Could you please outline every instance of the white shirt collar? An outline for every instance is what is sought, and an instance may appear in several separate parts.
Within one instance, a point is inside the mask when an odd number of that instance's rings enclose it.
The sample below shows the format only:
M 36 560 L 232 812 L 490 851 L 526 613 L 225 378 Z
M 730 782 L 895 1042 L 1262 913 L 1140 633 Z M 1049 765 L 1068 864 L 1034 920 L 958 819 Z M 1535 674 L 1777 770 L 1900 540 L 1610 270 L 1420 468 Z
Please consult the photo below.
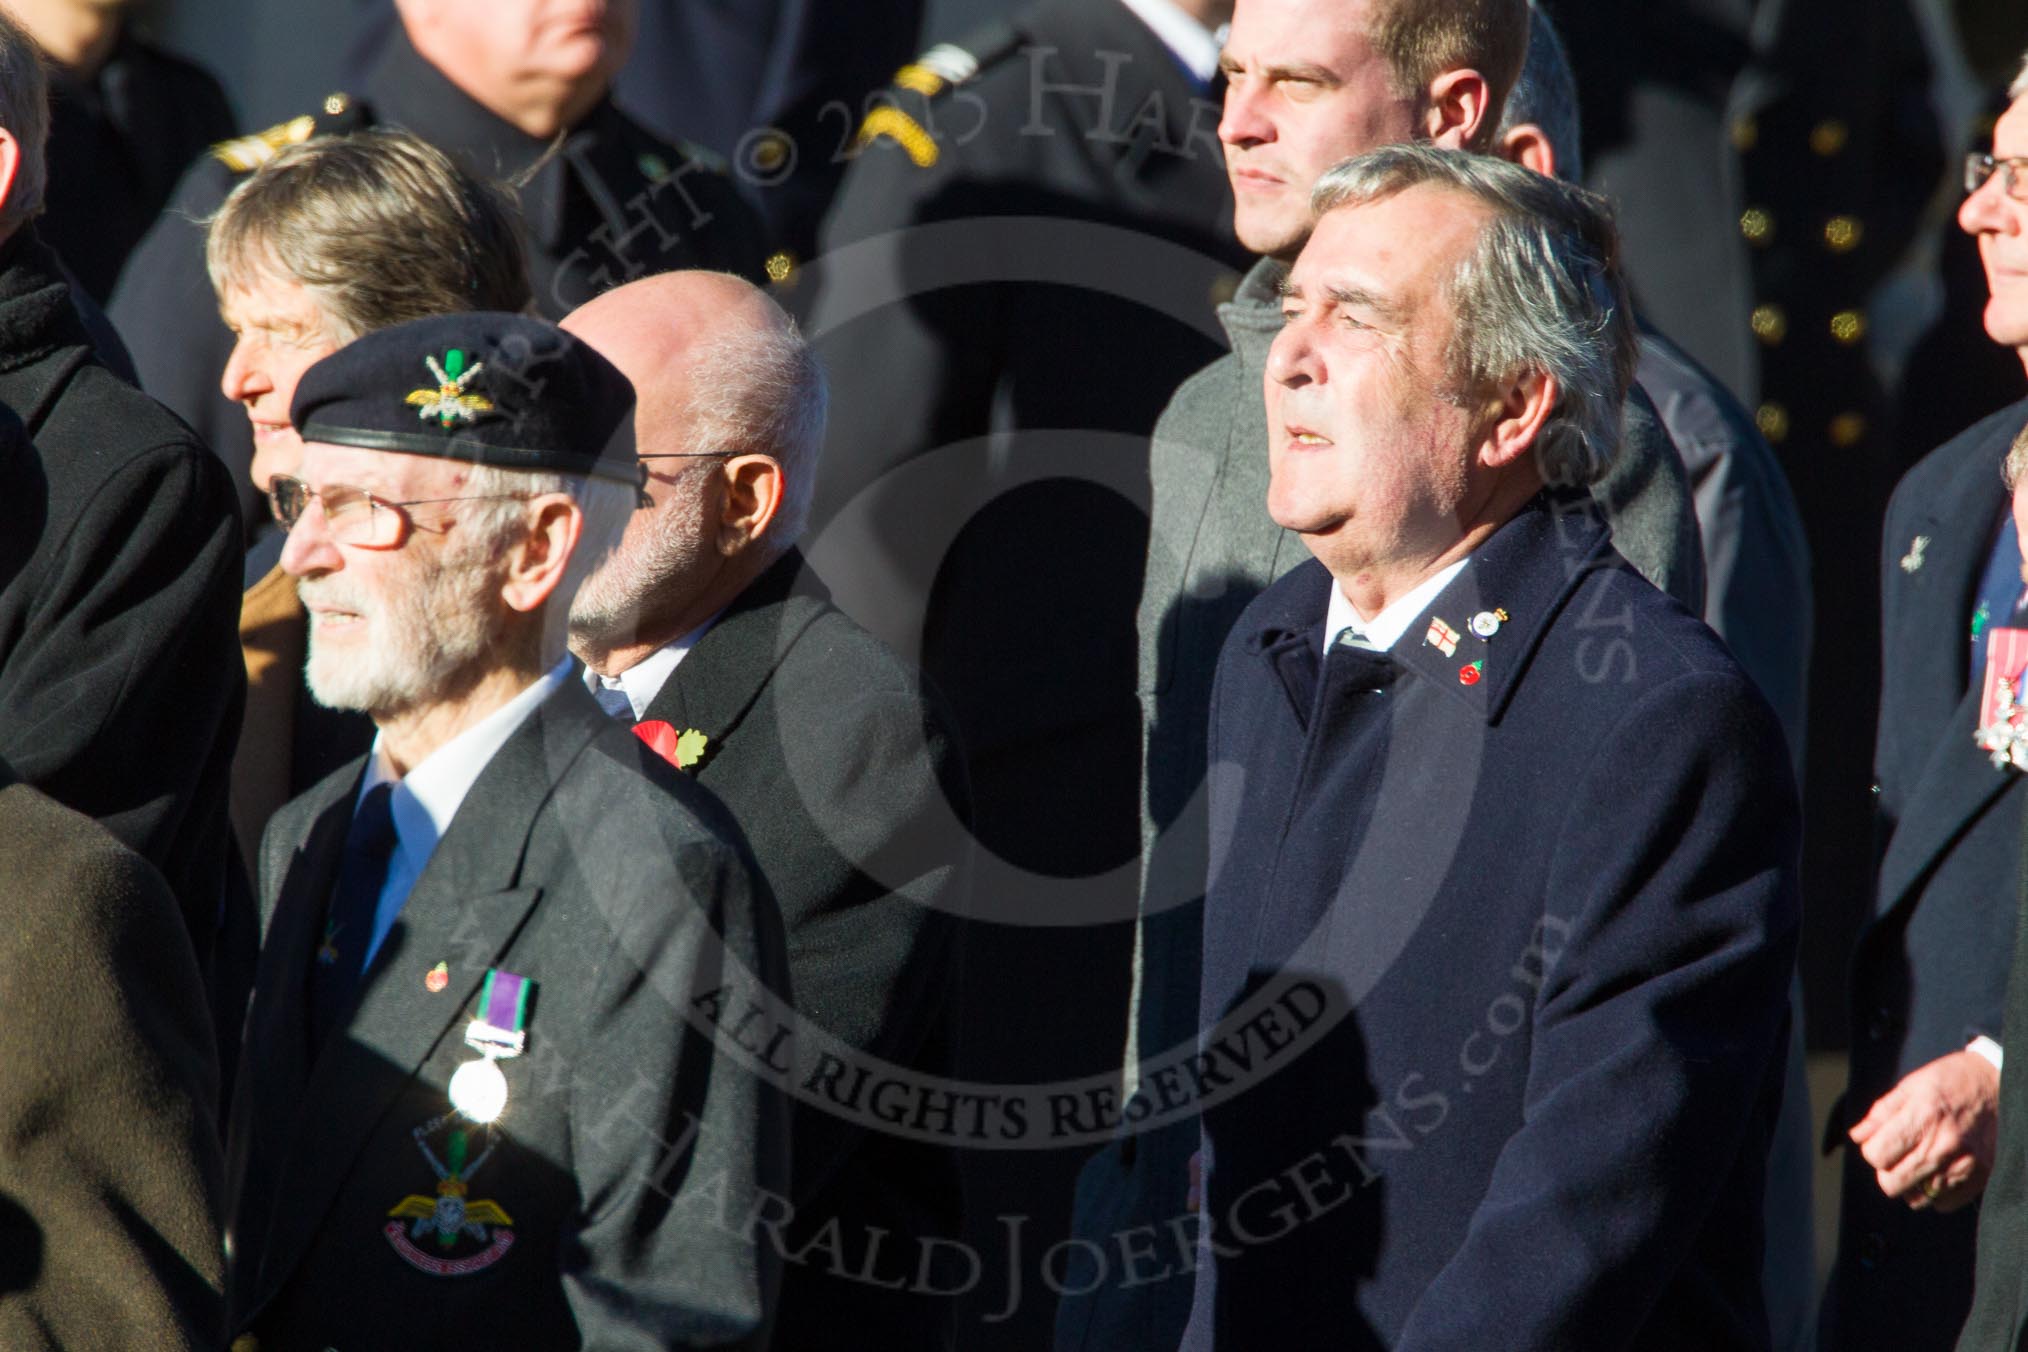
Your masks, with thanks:
M 1410 591 L 1390 603 L 1370 622 L 1363 621 L 1335 579 L 1331 588 L 1323 640 L 1324 649 L 1327 653 L 1345 627 L 1353 627 L 1377 650 L 1390 650 L 1417 618 L 1463 569 L 1469 560 L 1469 555 L 1440 570 Z
M 1141 19 L 1201 83 L 1209 83 L 1217 72 L 1222 43 L 1219 31 L 1208 28 L 1181 8 L 1172 0 L 1121 0 L 1125 5 Z
M 601 689 L 620 689 L 626 693 L 636 721 L 642 719 L 669 678 L 689 652 L 725 612 L 720 610 L 707 618 L 694 629 L 664 645 L 616 677 L 604 677 L 585 666 L 582 676 L 587 690 L 595 694 Z
M 382 782 L 395 782 L 389 804 L 396 830 L 403 871 L 418 875 L 471 788 L 488 763 L 535 709 L 560 687 L 570 674 L 571 660 L 567 656 L 510 701 L 448 741 L 396 781 L 381 753 L 381 738 L 377 734 L 359 795 Z

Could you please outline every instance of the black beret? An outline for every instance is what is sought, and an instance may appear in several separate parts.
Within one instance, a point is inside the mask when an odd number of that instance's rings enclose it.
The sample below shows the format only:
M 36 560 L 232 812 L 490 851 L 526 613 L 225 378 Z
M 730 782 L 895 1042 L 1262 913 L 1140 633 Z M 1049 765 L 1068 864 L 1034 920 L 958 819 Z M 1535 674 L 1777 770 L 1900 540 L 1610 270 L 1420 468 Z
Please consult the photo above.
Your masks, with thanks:
M 433 456 L 512 469 L 593 475 L 638 485 L 642 478 L 630 436 L 634 389 L 622 373 L 592 348 L 547 321 L 502 312 L 468 312 L 420 319 L 368 333 L 311 366 L 300 378 L 289 414 L 303 441 Z

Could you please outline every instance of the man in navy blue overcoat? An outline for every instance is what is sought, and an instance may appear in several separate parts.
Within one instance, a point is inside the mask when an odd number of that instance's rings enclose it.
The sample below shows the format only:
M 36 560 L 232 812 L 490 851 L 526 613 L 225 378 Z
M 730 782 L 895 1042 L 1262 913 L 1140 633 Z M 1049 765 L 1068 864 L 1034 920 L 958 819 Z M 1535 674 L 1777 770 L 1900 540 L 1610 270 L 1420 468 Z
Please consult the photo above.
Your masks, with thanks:
M 1710 630 L 1625 565 L 1580 489 L 1609 465 L 1635 349 L 1612 227 L 1599 198 L 1498 161 L 1422 146 L 1393 146 L 1346 162 L 1317 184 L 1315 233 L 1293 269 L 1265 379 L 1271 477 L 1266 510 L 1317 555 L 1263 592 L 1237 623 L 1220 659 L 1210 724 L 1212 868 L 1206 911 L 1201 1053 L 1178 1082 L 1201 1105 L 1204 1127 L 1201 1265 L 1185 1348 L 1760 1349 L 1769 1343 L 1760 1283 L 1763 1168 L 1779 1088 L 1797 924 L 1795 790 L 1775 717 Z

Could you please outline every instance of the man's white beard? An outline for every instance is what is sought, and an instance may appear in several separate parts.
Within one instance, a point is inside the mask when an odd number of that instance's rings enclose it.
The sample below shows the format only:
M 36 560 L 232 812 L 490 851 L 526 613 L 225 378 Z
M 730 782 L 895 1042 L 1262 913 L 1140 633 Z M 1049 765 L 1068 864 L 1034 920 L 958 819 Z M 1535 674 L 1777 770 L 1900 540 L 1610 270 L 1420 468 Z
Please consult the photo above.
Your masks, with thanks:
M 502 629 L 495 578 L 483 555 L 432 560 L 420 566 L 420 576 L 408 585 L 396 585 L 376 603 L 342 574 L 306 579 L 298 587 L 303 600 L 358 613 L 368 626 L 364 657 L 319 649 L 315 622 L 310 625 L 306 679 L 312 695 L 325 707 L 360 710 L 375 715 L 393 715 L 440 697 L 496 643 Z
M 606 652 L 638 641 L 641 617 L 651 601 L 670 602 L 668 594 L 686 577 L 695 577 L 709 548 L 702 524 L 692 506 L 685 502 L 686 511 L 658 510 L 651 519 L 649 532 L 633 545 L 624 540 L 583 584 L 569 609 L 571 634 Z

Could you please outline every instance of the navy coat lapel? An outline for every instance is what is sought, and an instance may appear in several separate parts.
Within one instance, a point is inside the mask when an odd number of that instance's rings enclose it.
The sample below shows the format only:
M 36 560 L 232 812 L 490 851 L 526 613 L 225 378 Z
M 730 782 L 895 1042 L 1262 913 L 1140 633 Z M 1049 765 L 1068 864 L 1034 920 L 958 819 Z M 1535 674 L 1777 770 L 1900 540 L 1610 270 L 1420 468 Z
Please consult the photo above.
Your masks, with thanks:
M 541 894 L 539 889 L 515 887 L 527 841 L 559 768 L 574 759 L 609 723 L 580 682 L 566 681 L 501 748 L 460 806 L 363 981 L 359 1000 L 345 1027 L 323 1051 L 304 1091 L 298 1129 L 281 1174 L 295 1186 L 274 1217 L 259 1275 L 257 1308 L 292 1271 L 349 1172 L 359 1149 L 442 1040 L 469 1020 L 485 970 L 498 962 Z M 448 964 L 451 985 L 441 992 L 428 992 L 422 977 L 438 960 Z
M 1906 637 L 1888 645 L 1884 660 L 1905 664 L 1898 685 L 1903 694 L 1901 746 L 1924 757 L 1920 763 L 1878 767 L 1883 775 L 1899 770 L 1901 783 L 1911 784 L 1881 861 L 1875 901 L 1876 916 L 1892 912 L 1952 838 L 2006 786 L 2012 772 L 1996 771 L 1973 743 L 1980 691 L 1971 684 L 1966 623 L 1990 551 L 1992 527 L 2003 504 L 1995 470 L 2006 449 L 2003 440 L 1987 455 L 1970 457 L 1949 482 L 1948 488 L 1917 518 L 1910 539 L 1887 539 L 1888 565 L 1901 575 L 1888 582 L 1902 593 L 1898 603 Z M 1922 565 L 1907 569 L 1900 560 L 1918 558 Z M 1918 551 L 1914 542 L 1920 536 L 1929 542 Z

